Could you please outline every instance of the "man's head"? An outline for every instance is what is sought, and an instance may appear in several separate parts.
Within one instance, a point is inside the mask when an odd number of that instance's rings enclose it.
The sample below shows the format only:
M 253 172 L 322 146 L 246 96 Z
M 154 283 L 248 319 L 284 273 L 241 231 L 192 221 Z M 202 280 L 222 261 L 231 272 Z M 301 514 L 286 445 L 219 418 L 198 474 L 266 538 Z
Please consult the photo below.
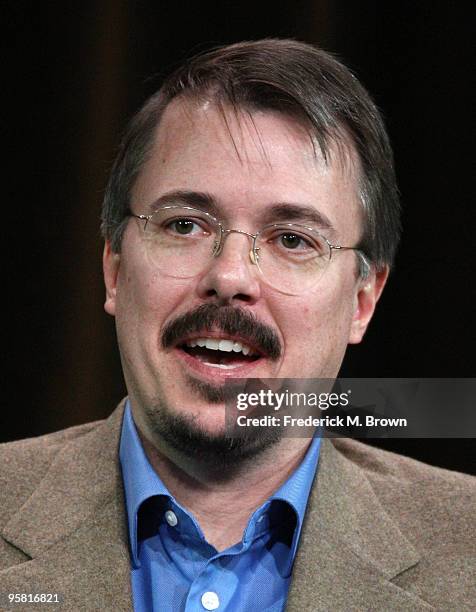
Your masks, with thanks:
M 123 367 L 136 421 L 143 434 L 155 445 L 167 444 L 179 452 L 188 439 L 201 453 L 214 446 L 222 451 L 229 442 L 223 439 L 223 382 L 230 377 L 270 378 L 335 377 L 348 344 L 361 341 L 393 259 L 399 236 L 399 209 L 390 148 L 380 115 L 364 89 L 348 70 L 327 53 L 294 41 L 267 40 L 234 45 L 194 58 L 171 76 L 131 122 L 112 172 L 103 209 L 103 229 L 106 241 L 104 263 L 107 294 L 106 310 L 116 318 Z M 356 247 L 357 251 L 339 250 L 336 246 Z M 223 350 L 216 350 L 213 341 L 221 342 Z

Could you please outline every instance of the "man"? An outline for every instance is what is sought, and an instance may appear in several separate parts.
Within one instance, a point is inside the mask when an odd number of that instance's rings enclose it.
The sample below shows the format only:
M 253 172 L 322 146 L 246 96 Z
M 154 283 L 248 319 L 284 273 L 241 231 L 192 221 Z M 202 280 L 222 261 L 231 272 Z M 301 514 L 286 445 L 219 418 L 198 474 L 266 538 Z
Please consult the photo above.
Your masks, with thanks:
M 286 437 L 271 433 L 239 439 L 230 438 L 224 428 L 228 378 L 336 378 L 347 344 L 361 341 L 388 276 L 399 238 L 399 208 L 389 143 L 377 109 L 355 77 L 333 57 L 313 47 L 292 41 L 266 40 L 229 46 L 194 58 L 172 75 L 132 120 L 112 171 L 103 207 L 105 310 L 115 318 L 128 397 L 108 420 L 5 446 L 2 451 L 1 582 L 5 594 L 56 594 L 66 610 L 359 610 L 470 609 L 474 484 L 469 477 L 432 468 L 355 442 Z M 34 603 L 16 604 L 32 610 Z

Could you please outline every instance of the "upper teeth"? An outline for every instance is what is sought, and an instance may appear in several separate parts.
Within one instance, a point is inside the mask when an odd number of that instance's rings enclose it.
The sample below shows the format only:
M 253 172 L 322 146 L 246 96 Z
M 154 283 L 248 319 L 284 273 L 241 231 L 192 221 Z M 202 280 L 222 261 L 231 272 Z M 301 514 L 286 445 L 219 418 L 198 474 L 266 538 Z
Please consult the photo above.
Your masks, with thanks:
M 204 347 L 208 349 L 229 352 L 242 352 L 244 355 L 248 355 L 251 351 L 250 347 L 240 342 L 226 339 L 204 338 L 198 338 L 196 339 L 187 341 L 186 344 L 189 347 Z

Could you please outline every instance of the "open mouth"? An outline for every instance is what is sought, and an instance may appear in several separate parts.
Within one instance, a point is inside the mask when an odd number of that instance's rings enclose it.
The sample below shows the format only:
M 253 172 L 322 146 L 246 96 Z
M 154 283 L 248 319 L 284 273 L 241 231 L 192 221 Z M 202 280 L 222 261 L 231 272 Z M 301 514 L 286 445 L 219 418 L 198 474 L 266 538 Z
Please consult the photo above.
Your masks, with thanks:
M 196 337 L 198 338 L 188 339 L 176 347 L 183 351 L 193 358 L 207 366 L 227 370 L 235 369 L 259 360 L 263 355 L 245 342 L 228 338 L 224 338 Z

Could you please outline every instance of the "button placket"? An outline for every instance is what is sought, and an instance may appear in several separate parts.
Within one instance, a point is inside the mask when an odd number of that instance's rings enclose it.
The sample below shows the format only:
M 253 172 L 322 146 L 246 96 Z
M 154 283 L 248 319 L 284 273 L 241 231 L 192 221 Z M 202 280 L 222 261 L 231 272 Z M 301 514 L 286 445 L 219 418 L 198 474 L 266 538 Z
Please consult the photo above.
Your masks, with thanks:
M 192 583 L 188 594 L 185 606 L 185 612 L 196 612 L 199 610 L 231 610 L 230 605 L 230 600 L 234 597 L 239 584 L 238 578 L 234 572 L 227 569 L 222 563 L 223 554 L 219 553 L 208 561 L 206 566 L 196 577 Z M 215 595 L 205 597 L 205 603 L 210 599 L 209 603 L 218 607 L 213 608 L 207 608 L 203 603 L 202 598 L 207 593 L 214 593 Z

